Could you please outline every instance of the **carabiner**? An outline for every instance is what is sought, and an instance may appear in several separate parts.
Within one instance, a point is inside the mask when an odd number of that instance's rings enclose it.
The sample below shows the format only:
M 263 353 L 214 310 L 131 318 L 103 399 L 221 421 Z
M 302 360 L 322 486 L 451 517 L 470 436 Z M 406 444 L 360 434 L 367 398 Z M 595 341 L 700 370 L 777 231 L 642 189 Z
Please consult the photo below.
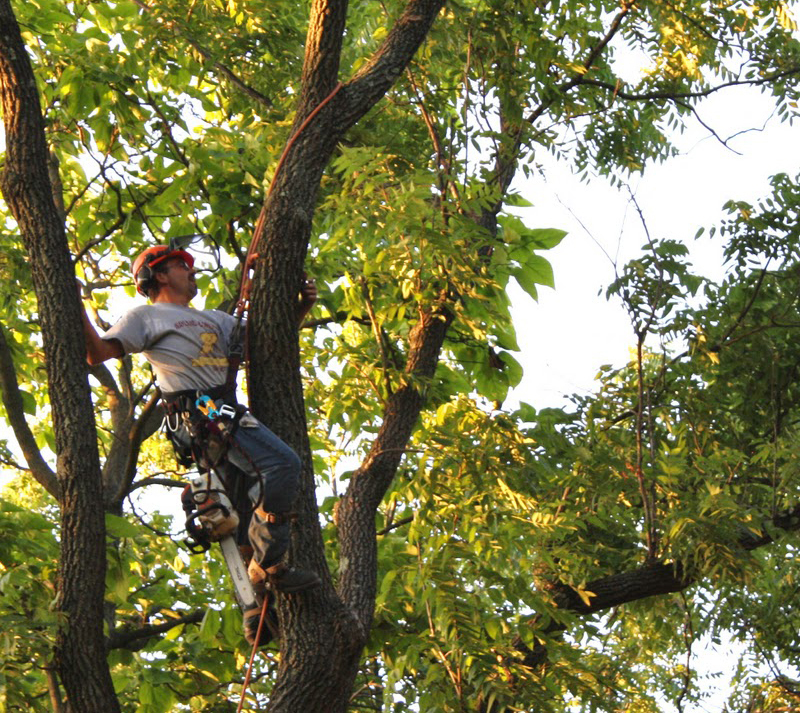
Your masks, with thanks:
M 195 405 L 197 408 L 203 415 L 212 420 L 218 416 L 219 412 L 214 401 L 207 395 L 202 395 L 196 400 Z

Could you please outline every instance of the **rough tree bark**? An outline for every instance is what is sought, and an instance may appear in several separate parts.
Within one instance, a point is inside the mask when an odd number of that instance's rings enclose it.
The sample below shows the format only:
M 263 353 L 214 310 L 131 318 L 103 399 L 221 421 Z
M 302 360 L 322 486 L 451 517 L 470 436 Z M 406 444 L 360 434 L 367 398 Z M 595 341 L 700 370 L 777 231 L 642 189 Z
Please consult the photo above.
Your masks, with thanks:
M 305 466 L 301 524 L 293 534 L 294 559 L 325 572 L 302 406 L 302 395 L 292 301 L 297 291 L 308 241 L 319 179 L 336 145 L 346 131 L 385 93 L 410 59 L 440 6 L 435 2 L 411 2 L 382 47 L 358 75 L 344 85 L 294 143 L 264 209 L 268 229 L 255 280 L 251 341 L 256 353 L 267 356 L 251 368 L 252 395 L 256 412 L 303 454 Z M 328 578 L 321 592 L 292 601 L 281 609 L 287 635 L 272 707 L 275 711 L 308 709 L 345 710 L 346 699 L 372 619 L 375 595 L 377 564 L 374 521 L 376 509 L 392 481 L 424 402 L 419 385 L 433 374 L 452 317 L 445 302 L 422 312 L 410 335 L 407 385 L 394 393 L 382 418 L 382 427 L 364 464 L 354 473 L 337 511 L 340 558 L 336 593 Z M 347 3 L 334 0 L 317 0 L 312 6 L 301 97 L 293 130 L 335 89 Z M 558 584 L 553 592 L 557 606 L 578 615 L 588 615 L 612 606 L 684 589 L 692 583 L 670 564 L 659 563 L 605 577 L 590 584 L 596 596 L 590 607 L 571 588 Z M 497 213 L 517 168 L 520 128 L 507 126 L 512 144 L 499 150 L 495 167 L 497 203 L 473 219 L 492 235 L 496 234 Z M 626 5 L 584 62 L 591 66 L 631 9 Z M 567 92 L 585 81 L 582 72 L 561 88 Z M 543 106 L 524 120 L 532 125 L 544 110 Z M 544 656 L 544 648 L 530 656 Z
M 105 573 L 105 536 L 100 465 L 90 391 L 85 368 L 85 350 L 80 329 L 80 313 L 74 273 L 62 220 L 54 202 L 48 172 L 48 153 L 41 110 L 33 71 L 9 0 L 0 0 L 0 92 L 6 136 L 5 165 L 0 184 L 4 196 L 17 222 L 29 258 L 38 304 L 56 443 L 57 466 L 56 471 L 61 508 L 61 555 L 58 571 L 56 606 L 64 621 L 57 634 L 56 661 L 72 712 L 113 712 L 119 709 L 105 657 L 102 617 L 96 616 L 103 606 Z

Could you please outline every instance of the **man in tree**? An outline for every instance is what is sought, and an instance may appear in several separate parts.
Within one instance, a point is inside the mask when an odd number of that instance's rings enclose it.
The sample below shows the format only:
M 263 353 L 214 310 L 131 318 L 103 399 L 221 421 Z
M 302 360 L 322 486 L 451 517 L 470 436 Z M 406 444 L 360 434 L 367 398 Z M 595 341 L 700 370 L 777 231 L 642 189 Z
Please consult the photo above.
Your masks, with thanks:
M 164 245 L 148 248 L 136 258 L 131 269 L 139 293 L 150 299 L 150 304 L 137 306 L 124 315 L 108 332 L 100 336 L 83 310 L 82 317 L 88 360 L 91 365 L 141 351 L 154 369 L 168 415 L 169 434 L 178 455 L 187 464 L 193 460 L 206 468 L 223 457 L 255 483 L 247 490 L 254 507 L 247 532 L 253 554 L 248 571 L 253 584 L 266 585 L 285 593 L 296 593 L 316 586 L 321 582 L 315 572 L 289 567 L 281 561 L 289 543 L 289 513 L 299 485 L 300 461 L 295 452 L 241 406 L 236 405 L 235 370 L 231 347 L 238 343 L 239 322 L 235 317 L 218 310 L 197 310 L 189 305 L 197 293 L 193 256 L 184 249 Z M 312 280 L 305 280 L 299 293 L 298 320 L 302 320 L 316 301 L 316 289 Z M 260 610 L 245 612 L 245 633 L 249 641 L 254 641 Z M 209 440 L 208 404 L 214 409 L 215 424 Z

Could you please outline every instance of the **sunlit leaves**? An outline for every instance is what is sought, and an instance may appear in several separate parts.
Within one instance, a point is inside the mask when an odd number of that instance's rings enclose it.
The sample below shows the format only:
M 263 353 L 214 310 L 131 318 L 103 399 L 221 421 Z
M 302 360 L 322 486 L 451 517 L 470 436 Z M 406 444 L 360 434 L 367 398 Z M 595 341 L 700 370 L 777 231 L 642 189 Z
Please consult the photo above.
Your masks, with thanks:
M 45 711 L 46 707 L 34 702 L 45 684 L 42 668 L 35 663 L 48 660 L 59 622 L 51 607 L 53 601 L 57 546 L 54 535 L 54 525 L 49 518 L 3 499 L 0 503 L 0 638 L 0 687 L 5 705 L 26 707 L 36 711 Z M 22 531 L 26 537 L 18 537 Z
M 798 497 L 796 418 L 796 268 L 778 261 L 797 256 L 796 182 L 776 177 L 773 196 L 757 207 L 734 202 L 723 230 L 736 271 L 718 288 L 692 275 L 681 243 L 655 241 L 621 272 L 611 291 L 625 302 L 642 343 L 651 334 L 639 364 L 600 371 L 598 394 L 576 398 L 575 413 L 526 406 L 507 414 L 502 405 L 522 375 L 506 289 L 512 277 L 531 298 L 557 283 L 545 252 L 565 236 L 559 229 L 524 224 L 512 211 L 533 198 L 509 196 L 507 180 L 517 170 L 536 176 L 536 151 L 550 150 L 584 170 L 618 176 L 673 153 L 667 130 L 678 128 L 713 79 L 782 77 L 771 85 L 781 119 L 795 116 L 797 47 L 792 16 L 784 3 L 597 3 L 465 1 L 448 4 L 409 70 L 389 95 L 345 137 L 323 179 L 307 265 L 322 294 L 302 336 L 308 417 L 329 561 L 336 572 L 335 498 L 370 444 L 390 395 L 410 384 L 426 397 L 426 409 L 377 521 L 380 555 L 376 625 L 367 651 L 389 707 L 442 711 L 471 707 L 549 710 L 574 704 L 588 710 L 647 710 L 655 687 L 678 699 L 675 632 L 692 624 L 691 606 L 663 600 L 587 626 L 561 643 L 542 633 L 544 619 L 575 623 L 547 594 L 555 581 L 571 584 L 589 602 L 591 579 L 640 565 L 645 557 L 640 471 L 646 469 L 654 503 L 660 553 L 715 586 L 762 588 L 734 609 L 766 638 L 770 599 L 788 608 L 796 575 L 789 560 L 779 586 L 765 565 L 736 549 L 740 534 L 763 534 L 767 518 Z M 300 80 L 307 7 L 287 0 L 116 3 L 32 0 L 17 7 L 37 70 L 72 251 L 101 320 L 112 321 L 135 295 L 128 263 L 142 248 L 171 235 L 206 231 L 227 248 L 224 271 L 200 279 L 211 304 L 232 297 L 238 264 L 291 124 Z M 202 622 L 177 626 L 162 636 L 110 650 L 115 683 L 128 710 L 156 713 L 178 706 L 222 711 L 242 662 L 240 632 L 219 558 L 185 555 L 169 537 L 117 516 L 109 518 L 108 572 L 109 636 L 203 610 Z M 44 677 L 29 661 L 45 659 L 53 622 L 46 613 L 55 549 L 50 524 L 23 510 L 6 509 L 7 538 L 0 538 L 5 644 L 19 654 L 12 697 L 43 701 Z M 28 416 L 41 447 L 52 447 L 36 313 L 24 255 L 9 217 L 0 240 L 0 301 Z M 121 482 L 123 466 L 110 455 L 133 424 L 110 420 L 108 405 L 126 401 L 130 416 L 140 413 L 152 387 L 149 372 L 124 362 L 115 388 L 94 382 L 107 481 Z M 384 39 L 403 2 L 351 2 L 340 77 L 346 82 Z M 453 319 L 436 373 L 428 380 L 408 375 L 409 333 L 426 313 L 445 308 Z M 546 638 L 552 654 L 547 675 L 520 667 L 511 643 L 517 633 L 529 647 Z M 150 440 L 141 452 L 139 478 L 173 470 L 166 448 Z M 622 80 L 618 60 L 627 51 L 641 56 L 643 72 Z M 790 621 L 768 642 L 782 653 L 797 647 Z M 150 513 L 144 520 L 163 533 L 174 528 L 164 516 Z M 157 507 L 171 510 L 176 497 L 161 495 Z M 29 541 L 14 536 L 18 530 L 42 535 Z M 616 17 L 621 32 L 604 44 Z M 646 446 L 637 465 L 637 435 Z

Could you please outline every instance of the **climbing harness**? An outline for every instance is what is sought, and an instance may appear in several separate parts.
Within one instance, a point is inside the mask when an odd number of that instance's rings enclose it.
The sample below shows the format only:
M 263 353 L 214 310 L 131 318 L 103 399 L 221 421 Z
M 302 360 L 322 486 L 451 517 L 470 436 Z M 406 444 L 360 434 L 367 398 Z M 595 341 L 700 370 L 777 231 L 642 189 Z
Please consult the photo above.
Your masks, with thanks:
M 248 494 L 251 478 L 248 474 L 233 467 L 226 457 L 229 449 L 236 446 L 232 436 L 248 413 L 244 407 L 223 402 L 220 394 L 198 394 L 194 391 L 161 395 L 168 411 L 165 420 L 167 435 L 172 443 L 179 461 L 197 465 L 198 473 L 184 488 L 181 498 L 187 534 L 186 546 L 193 554 L 207 551 L 215 541 L 219 543 L 233 584 L 238 605 L 244 612 L 258 605 L 258 597 L 249 579 L 239 545 L 247 542 L 246 523 L 250 516 Z

